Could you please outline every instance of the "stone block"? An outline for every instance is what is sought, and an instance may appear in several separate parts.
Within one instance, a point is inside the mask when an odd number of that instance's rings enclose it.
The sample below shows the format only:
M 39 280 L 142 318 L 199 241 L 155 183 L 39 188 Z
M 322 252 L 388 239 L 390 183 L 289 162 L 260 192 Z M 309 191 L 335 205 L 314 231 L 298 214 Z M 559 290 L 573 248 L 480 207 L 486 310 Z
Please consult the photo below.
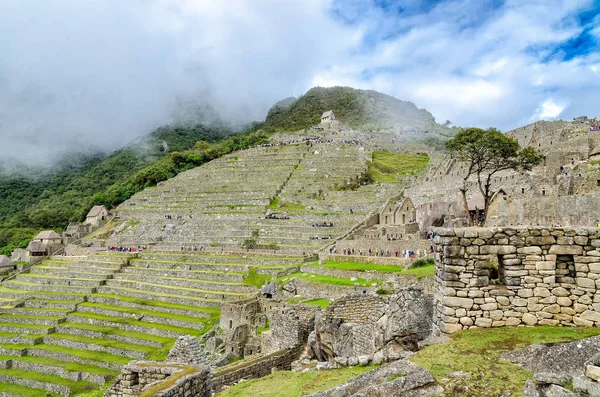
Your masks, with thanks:
M 486 328 L 491 327 L 492 323 L 492 319 L 480 317 L 475 320 L 475 325 L 479 327 Z
M 443 301 L 444 305 L 452 307 L 457 308 L 471 309 L 474 303 L 473 299 L 467 298 L 454 297 L 444 296 Z
M 587 364 L 585 370 L 585 375 L 589 378 L 596 381 L 600 381 L 600 367 L 593 365 Z
M 527 325 L 531 326 L 537 324 L 538 320 L 536 316 L 530 313 L 526 313 L 522 315 L 521 321 L 526 325 Z
M 515 247 L 511 245 L 484 245 L 480 247 L 480 253 L 483 254 L 496 254 L 500 255 L 511 254 L 516 252 L 516 247 Z
M 560 324 L 559 320 L 546 319 L 542 319 L 541 321 L 540 319 L 538 323 L 541 325 L 545 325 L 556 326 Z
M 554 270 L 556 266 L 556 263 L 553 261 L 539 261 L 535 263 L 536 269 L 536 270 L 540 271 L 541 270 Z
M 517 293 L 518 296 L 522 298 L 528 298 L 533 296 L 533 289 L 529 288 L 525 288 L 527 289 L 520 289 Z
M 550 290 L 546 288 L 541 287 L 537 287 L 533 289 L 534 296 L 541 297 L 549 297 L 551 294 Z
M 594 280 L 590 279 L 591 278 L 578 277 L 576 278 L 577 284 L 577 285 L 583 288 L 587 288 L 594 289 L 596 288 L 596 284 L 595 284 Z
M 504 306 L 508 306 L 510 302 L 509 300 L 510 299 L 505 296 L 497 296 L 496 299 L 497 303 Z
M 497 305 L 496 303 L 487 303 L 480 306 L 480 309 L 484 311 L 489 311 L 496 310 L 498 306 Z
M 447 324 L 442 322 L 440 325 L 440 331 L 447 334 L 450 334 L 462 331 L 463 326 L 460 324 Z
M 579 297 L 578 302 L 582 304 L 588 305 L 592 303 L 593 302 L 592 298 L 588 295 L 581 295 L 583 296 Z
M 469 317 L 461 317 L 459 321 L 460 321 L 460 325 L 461 324 L 468 327 L 473 325 L 473 320 Z
M 589 271 L 595 273 L 600 274 L 600 263 L 589 263 L 587 266 L 589 267 Z
M 572 305 L 572 302 L 570 298 L 566 297 L 558 297 L 557 299 L 557 303 L 559 306 L 568 307 Z
M 574 317 L 573 319 L 573 323 L 578 326 L 587 327 L 593 327 L 594 323 L 593 321 L 587 320 L 580 317 Z
M 566 289 L 562 287 L 557 287 L 551 290 L 552 294 L 558 297 L 568 297 L 570 294 L 570 292 Z
M 581 318 L 585 320 L 597 322 L 600 322 L 600 313 L 595 311 L 587 310 L 580 315 L 580 319 Z
M 448 258 L 449 257 L 463 257 L 465 251 L 464 247 L 457 245 L 446 245 L 448 246 L 444 246 L 444 256 Z
M 531 255 L 541 255 L 543 250 L 539 247 L 534 246 L 531 246 L 527 247 L 518 248 L 516 252 L 520 254 Z
M 515 298 L 512 300 L 512 304 L 517 307 L 526 307 L 528 303 L 526 299 L 522 298 Z
M 516 326 L 520 324 L 521 324 L 521 319 L 513 317 L 510 317 L 505 320 L 506 326 Z
M 549 252 L 550 254 L 563 255 L 582 255 L 584 249 L 580 246 L 572 245 L 552 245 L 550 248 Z
M 492 320 L 501 320 L 504 316 L 504 312 L 501 310 L 493 310 L 495 311 L 491 311 L 489 315 Z
M 574 303 L 574 304 L 573 308 L 576 313 L 582 313 L 590 308 L 588 307 L 590 306 L 582 304 L 578 303 Z

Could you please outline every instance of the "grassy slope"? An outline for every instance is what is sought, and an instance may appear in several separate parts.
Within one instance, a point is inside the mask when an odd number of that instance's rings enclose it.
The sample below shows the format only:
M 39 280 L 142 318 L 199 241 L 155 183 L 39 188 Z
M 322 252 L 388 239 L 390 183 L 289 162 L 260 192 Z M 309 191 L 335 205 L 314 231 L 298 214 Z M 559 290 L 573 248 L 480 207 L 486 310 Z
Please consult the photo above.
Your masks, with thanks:
M 389 273 L 418 276 L 419 278 L 434 275 L 434 265 L 430 265 L 417 268 L 406 269 L 401 266 L 383 265 L 350 261 L 335 261 L 327 260 L 321 265 L 314 263 L 310 264 L 310 266 L 321 267 L 343 270 L 363 272 L 368 271 L 376 271 L 382 273 Z
M 302 395 L 309 394 L 328 389 L 345 382 L 363 373 L 373 369 L 373 367 L 355 367 L 324 371 L 313 371 L 305 373 L 296 373 L 289 371 L 280 371 L 263 378 L 250 380 L 243 382 L 231 387 L 216 395 L 219 397 L 252 397 L 256 396 L 267 397 L 299 397 Z
M 382 151 L 375 151 L 373 154 L 373 160 L 369 167 L 369 171 L 373 180 L 381 182 L 399 182 L 401 177 L 417 175 L 421 171 L 429 164 L 429 156 L 425 154 L 417 154 Z
M 521 395 L 526 380 L 530 378 L 533 374 L 508 362 L 500 360 L 500 355 L 504 352 L 523 347 L 530 344 L 545 343 L 568 342 L 600 334 L 600 329 L 594 328 L 576 328 L 541 326 L 537 327 L 513 327 L 471 330 L 453 335 L 452 342 L 427 346 L 415 355 L 410 360 L 430 370 L 438 382 L 447 377 L 449 373 L 457 371 L 466 371 L 472 374 L 471 379 L 466 379 L 462 385 L 455 386 L 453 391 L 446 391 L 446 397 L 458 397 L 501 396 L 504 390 L 509 390 L 513 396 Z

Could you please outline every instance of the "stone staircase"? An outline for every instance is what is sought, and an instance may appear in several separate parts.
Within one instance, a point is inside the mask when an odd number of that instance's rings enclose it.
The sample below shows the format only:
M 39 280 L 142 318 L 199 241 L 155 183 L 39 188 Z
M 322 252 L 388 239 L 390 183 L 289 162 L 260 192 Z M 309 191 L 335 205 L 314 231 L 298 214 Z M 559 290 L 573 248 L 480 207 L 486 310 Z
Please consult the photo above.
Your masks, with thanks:
M 123 366 L 132 360 L 163 360 L 176 339 L 182 335 L 201 335 L 217 322 L 221 302 L 248 296 L 257 291 L 257 286 L 245 282 L 250 268 L 267 278 L 290 269 L 298 269 L 302 257 L 269 255 L 246 255 L 235 253 L 185 253 L 164 251 L 129 255 L 107 253 L 89 257 L 58 257 L 49 259 L 0 285 L 0 295 L 3 305 L 0 309 L 0 391 L 10 390 L 11 395 L 22 396 L 67 396 L 93 390 L 113 380 Z

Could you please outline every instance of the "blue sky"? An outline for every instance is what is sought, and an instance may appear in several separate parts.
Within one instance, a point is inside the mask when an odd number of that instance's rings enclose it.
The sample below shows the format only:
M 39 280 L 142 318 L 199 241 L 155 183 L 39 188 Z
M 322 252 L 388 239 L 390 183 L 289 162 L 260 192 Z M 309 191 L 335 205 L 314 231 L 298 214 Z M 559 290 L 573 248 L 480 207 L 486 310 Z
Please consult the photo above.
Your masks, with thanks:
M 66 0 L 0 0 L 0 139 L 8 143 L 0 148 L 0 157 L 31 152 L 30 161 L 46 161 L 50 153 L 89 148 L 113 149 L 171 119 L 182 99 L 212 103 L 230 119 L 240 122 L 262 119 L 273 102 L 292 95 L 299 96 L 313 86 L 345 85 L 381 91 L 430 110 L 440 123 L 448 119 L 460 126 L 496 127 L 505 131 L 541 119 L 570 118 L 581 115 L 600 116 L 600 0 L 231 0 L 219 2 L 208 0 L 92 0 L 81 2 Z

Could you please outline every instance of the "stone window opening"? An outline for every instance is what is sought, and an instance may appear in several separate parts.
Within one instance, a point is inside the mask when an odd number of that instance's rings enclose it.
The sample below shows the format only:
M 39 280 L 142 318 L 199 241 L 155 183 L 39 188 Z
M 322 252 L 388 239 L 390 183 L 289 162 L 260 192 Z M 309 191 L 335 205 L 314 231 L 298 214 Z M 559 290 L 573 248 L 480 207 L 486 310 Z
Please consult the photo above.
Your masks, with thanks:
M 564 283 L 575 284 L 576 276 L 576 272 L 574 260 L 574 255 L 558 255 L 556 261 L 556 283 Z
M 229 328 L 232 329 L 232 320 L 229 320 Z
M 523 187 L 521 190 L 522 195 L 523 194 L 525 193 L 525 189 Z
M 490 258 L 489 263 L 488 273 L 489 277 L 489 285 L 505 285 L 505 279 L 503 262 L 502 255 L 494 256 L 493 254 Z
M 597 186 L 600 186 L 600 179 L 597 179 Z
M 542 190 L 542 195 L 545 195 L 546 193 L 546 191 L 544 190 Z

